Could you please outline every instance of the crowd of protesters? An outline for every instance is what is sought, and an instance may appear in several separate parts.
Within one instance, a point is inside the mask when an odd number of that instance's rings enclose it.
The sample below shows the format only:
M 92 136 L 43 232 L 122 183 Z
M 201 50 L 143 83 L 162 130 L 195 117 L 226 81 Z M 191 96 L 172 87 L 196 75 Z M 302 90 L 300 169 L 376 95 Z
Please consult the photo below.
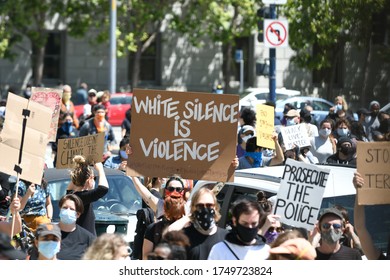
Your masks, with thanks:
M 389 259 L 389 249 L 386 255 L 375 247 L 365 224 L 364 206 L 355 203 L 354 214 L 355 227 L 350 223 L 346 209 L 341 205 L 322 210 L 313 231 L 300 229 L 286 230 L 272 211 L 272 200 L 262 192 L 257 193 L 258 200 L 239 199 L 232 204 L 229 228 L 219 228 L 220 208 L 216 196 L 218 185 L 211 189 L 204 186 L 191 195 L 193 181 L 183 179 L 178 173 L 164 178 L 157 177 L 153 178 L 131 177 L 137 190 L 143 199 L 143 206 L 152 212 L 153 221 L 142 233 L 143 242 L 136 256 L 132 254 L 123 236 L 115 233 L 96 236 L 92 203 L 106 194 L 109 187 L 103 167 L 125 170 L 127 161 L 132 153 L 129 143 L 131 122 L 131 111 L 127 112 L 123 124 L 118 156 L 111 154 L 112 146 L 116 141 L 110 122 L 110 95 L 108 91 L 98 92 L 82 83 L 72 99 L 72 87 L 64 84 L 57 139 L 84 136 L 101 132 L 106 132 L 103 163 L 94 164 L 99 174 L 99 181 L 96 187 L 92 169 L 81 155 L 73 159 L 75 165 L 70 175 L 71 180 L 66 193 L 59 202 L 60 223 L 51 223 L 53 212 L 49 194 L 44 178 L 39 186 L 26 181 L 20 181 L 17 194 L 0 187 L 2 206 L 6 203 L 13 219 L 0 221 L 0 259 L 75 260 L 151 259 L 202 260 L 336 260 Z M 272 137 L 276 149 L 272 150 L 256 145 L 256 113 L 247 107 L 240 112 L 237 134 L 237 157 L 230 162 L 236 169 L 257 168 L 284 164 L 287 158 L 311 164 L 335 163 L 356 166 L 356 142 L 390 141 L 390 115 L 380 111 L 380 102 L 372 101 L 367 108 L 361 108 L 355 112 L 357 119 L 343 97 L 338 96 L 327 117 L 318 124 L 313 123 L 311 103 L 299 111 L 291 104 L 287 104 L 282 121 L 274 122 L 279 126 L 305 125 L 311 145 L 286 149 L 281 133 L 275 132 Z M 32 249 L 26 252 L 11 245 L 11 236 L 21 233 L 25 224 L 35 238 Z M 361 188 L 365 182 L 357 171 L 352 179 L 355 188 Z M 73 103 L 83 104 L 83 113 L 77 118 Z M 55 168 L 57 145 L 53 143 L 53 165 Z M 29 98 L 30 94 L 26 92 L 25 97 Z M 3 180 L 7 176 L 0 174 Z

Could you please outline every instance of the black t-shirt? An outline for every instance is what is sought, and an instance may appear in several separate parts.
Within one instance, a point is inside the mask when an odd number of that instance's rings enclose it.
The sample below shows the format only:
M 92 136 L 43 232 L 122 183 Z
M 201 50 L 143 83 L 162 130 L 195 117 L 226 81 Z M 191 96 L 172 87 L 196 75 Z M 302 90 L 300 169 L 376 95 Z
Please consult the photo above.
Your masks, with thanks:
M 317 255 L 316 260 L 361 260 L 362 258 L 360 252 L 356 249 L 351 248 L 341 245 L 340 249 L 336 252 L 335 253 L 327 254 L 321 253 L 316 247 L 316 251 Z
M 108 191 L 108 187 L 100 186 L 92 190 L 75 192 L 73 191 L 67 190 L 66 194 L 72 193 L 78 196 L 82 200 L 84 207 L 84 211 L 77 220 L 77 224 L 86 229 L 90 232 L 96 237 L 95 220 L 95 215 L 94 215 L 92 202 L 94 202 L 106 195 Z
M 153 243 L 153 249 L 155 248 L 158 243 L 160 243 L 160 242 L 162 238 L 162 234 L 165 228 L 170 225 L 170 222 L 165 219 L 164 219 L 157 222 L 150 224 L 146 229 L 144 237 L 146 239 Z
M 191 226 L 184 229 L 184 233 L 188 236 L 190 242 L 190 246 L 187 252 L 187 260 L 207 260 L 209 253 L 211 249 L 215 244 L 224 240 L 228 232 L 227 230 L 222 228 L 218 227 L 216 232 L 212 235 L 205 235 L 196 230 L 192 223 Z
M 158 190 L 152 189 L 150 191 L 152 195 L 156 196 L 157 198 L 162 199 L 162 196 L 161 196 L 160 192 L 156 191 Z M 150 208 L 142 199 L 142 208 L 146 208 L 148 207 Z
M 76 229 L 71 232 L 67 232 L 61 231 L 62 238 L 61 243 L 61 247 L 60 251 L 57 255 L 57 258 L 61 260 L 80 260 L 87 249 L 92 243 L 96 237 L 90 233 L 90 232 L 78 225 L 76 225 Z

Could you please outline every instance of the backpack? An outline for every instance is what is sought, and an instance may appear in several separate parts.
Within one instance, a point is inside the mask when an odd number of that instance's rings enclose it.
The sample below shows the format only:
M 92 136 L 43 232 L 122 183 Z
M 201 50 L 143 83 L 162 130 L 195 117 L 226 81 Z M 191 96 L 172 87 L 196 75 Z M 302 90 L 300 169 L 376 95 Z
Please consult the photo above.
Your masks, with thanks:
M 133 250 L 132 258 L 135 259 L 141 259 L 142 261 L 142 251 L 144 235 L 146 230 L 147 226 L 155 222 L 155 217 L 154 213 L 152 209 L 148 207 L 145 208 L 142 208 L 138 210 L 137 209 L 136 216 L 137 218 L 136 233 L 134 237 Z

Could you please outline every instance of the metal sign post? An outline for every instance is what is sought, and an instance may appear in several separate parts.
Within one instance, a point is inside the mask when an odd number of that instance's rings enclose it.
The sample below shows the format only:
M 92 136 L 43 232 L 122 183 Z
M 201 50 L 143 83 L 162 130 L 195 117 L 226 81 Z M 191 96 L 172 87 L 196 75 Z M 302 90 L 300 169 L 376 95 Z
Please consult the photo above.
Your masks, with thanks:
M 235 55 L 235 59 L 237 63 L 240 63 L 240 83 L 239 92 L 242 93 L 243 93 L 244 89 L 244 63 L 243 54 L 243 50 L 236 50 Z
M 276 103 L 276 53 L 276 49 L 274 48 L 270 48 L 269 51 L 270 64 L 269 71 L 269 100 L 274 103 Z M 276 6 L 272 3 L 270 6 L 270 15 L 271 19 L 276 19 Z

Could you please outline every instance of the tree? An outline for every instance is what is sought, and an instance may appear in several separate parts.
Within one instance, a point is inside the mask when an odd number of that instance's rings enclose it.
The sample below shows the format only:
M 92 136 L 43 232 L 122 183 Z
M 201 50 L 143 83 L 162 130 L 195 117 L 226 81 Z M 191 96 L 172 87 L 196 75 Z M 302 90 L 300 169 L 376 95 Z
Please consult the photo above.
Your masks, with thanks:
M 61 22 L 67 24 L 67 30 L 69 34 L 76 36 L 83 36 L 92 23 L 94 15 L 91 15 L 91 11 L 95 12 L 99 11 L 99 0 L 92 0 L 84 1 L 70 0 L 66 1 L 62 0 L 4 0 L 1 2 L 0 25 L 0 34 L 2 38 L 0 41 L 0 58 L 14 58 L 17 54 L 12 51 L 12 47 L 18 44 L 23 38 L 27 38 L 31 45 L 31 60 L 33 84 L 37 85 L 41 84 L 43 72 L 45 49 L 48 37 L 48 23 L 50 23 L 56 28 Z M 58 21 L 53 22 L 54 18 Z
M 326 98 L 333 100 L 335 96 L 333 94 L 333 82 L 335 75 L 337 65 L 343 57 L 346 43 L 350 43 L 360 47 L 367 47 L 367 44 L 370 40 L 371 34 L 372 18 L 373 14 L 383 8 L 385 0 L 369 0 L 365 1 L 353 0 L 337 0 L 333 1 L 323 0 L 294 0 L 287 3 L 283 8 L 283 12 L 289 20 L 289 44 L 296 54 L 292 59 L 299 67 L 305 68 L 311 70 L 325 70 L 324 82 L 327 88 L 327 94 Z
M 199 45 L 200 39 L 205 37 L 209 38 L 214 42 L 218 42 L 222 43 L 222 48 L 224 59 L 223 69 L 222 69 L 226 91 L 229 92 L 233 66 L 233 51 L 235 44 L 235 39 L 240 37 L 249 36 L 257 27 L 257 18 L 256 13 L 258 6 L 257 1 L 253 0 L 216 0 L 218 1 L 202 0 L 195 1 L 187 0 L 180 0 L 181 9 L 177 12 L 174 11 L 171 27 L 180 32 L 188 36 L 191 42 L 195 45 Z

